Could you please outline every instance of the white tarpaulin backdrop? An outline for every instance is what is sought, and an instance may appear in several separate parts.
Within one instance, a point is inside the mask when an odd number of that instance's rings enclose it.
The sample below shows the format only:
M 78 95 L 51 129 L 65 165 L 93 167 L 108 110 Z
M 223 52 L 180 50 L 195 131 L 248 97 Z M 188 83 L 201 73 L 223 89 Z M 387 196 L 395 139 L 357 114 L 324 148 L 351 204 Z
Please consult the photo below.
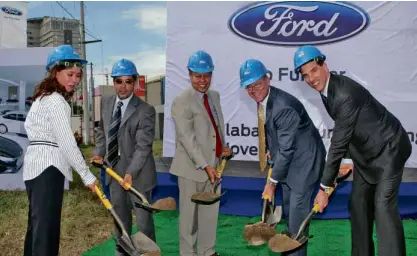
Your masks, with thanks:
M 28 2 L 20 1 L 21 2 L 13 1 L 0 1 L 0 48 L 27 48 L 27 8 Z
M 172 157 L 175 151 L 175 129 L 170 110 L 171 102 L 181 91 L 190 86 L 186 65 L 189 57 L 194 51 L 201 49 L 211 54 L 215 67 L 211 88 L 220 92 L 222 108 L 225 118 L 227 141 L 234 151 L 236 160 L 257 160 L 257 128 L 256 105 L 239 86 L 239 67 L 247 58 L 256 58 L 261 60 L 273 74 L 271 84 L 292 94 L 301 100 L 323 137 L 325 144 L 329 143 L 329 131 L 333 126 L 333 122 L 325 111 L 318 93 L 309 88 L 293 71 L 293 54 L 300 44 L 315 43 L 327 56 L 327 62 L 330 70 L 348 75 L 362 84 L 395 115 L 399 118 L 408 132 L 413 145 L 413 152 L 406 166 L 417 167 L 417 119 L 414 112 L 417 108 L 417 2 L 355 2 L 351 3 L 297 2 L 252 3 L 248 2 L 168 2 L 167 57 L 163 156 Z

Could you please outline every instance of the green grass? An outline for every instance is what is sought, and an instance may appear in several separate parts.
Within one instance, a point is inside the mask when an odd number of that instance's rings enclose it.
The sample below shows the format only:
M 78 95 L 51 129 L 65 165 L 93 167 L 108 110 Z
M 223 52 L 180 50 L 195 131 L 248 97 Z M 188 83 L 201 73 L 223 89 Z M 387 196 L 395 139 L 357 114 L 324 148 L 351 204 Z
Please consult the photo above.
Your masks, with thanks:
M 73 176 L 74 180 L 70 184 L 70 190 L 64 192 L 63 206 L 62 211 L 60 256 L 78 256 L 92 247 L 102 243 L 112 236 L 114 225 L 111 216 L 108 212 L 101 204 L 96 194 L 94 194 L 84 186 L 78 174 L 74 172 Z M 1 251 L 0 255 L 5 256 L 10 256 L 23 255 L 24 242 L 27 225 L 27 209 L 28 205 L 26 191 L 0 191 L 0 245 Z M 90 159 L 93 153 L 93 147 L 87 147 L 82 144 L 81 149 L 86 159 Z M 162 155 L 162 145 L 161 141 L 154 141 L 154 155 Z M 99 178 L 99 168 L 91 167 L 92 172 Z
M 310 233 L 315 236 L 309 240 L 308 255 L 313 256 L 331 255 L 332 256 L 350 256 L 350 246 L 351 241 L 350 234 L 350 225 L 349 220 L 313 220 L 311 224 Z M 242 238 L 242 233 L 244 226 L 248 223 L 255 223 L 261 219 L 258 217 L 252 218 L 222 215 L 220 215 L 217 230 L 216 251 L 223 256 L 255 256 L 280 255 L 269 250 L 267 244 L 257 247 L 248 245 Z M 178 212 L 167 212 L 155 214 L 155 221 L 157 242 L 162 252 L 162 256 L 174 256 L 179 255 L 178 250 Z M 404 221 L 407 250 L 407 256 L 416 255 L 417 247 L 417 221 L 409 220 Z M 95 247 L 83 254 L 83 256 L 114 256 L 115 244 L 114 239 L 109 239 L 99 246 Z M 277 228 L 278 233 L 285 228 L 283 223 L 280 223 Z M 374 240 L 376 243 L 376 234 L 374 231 Z

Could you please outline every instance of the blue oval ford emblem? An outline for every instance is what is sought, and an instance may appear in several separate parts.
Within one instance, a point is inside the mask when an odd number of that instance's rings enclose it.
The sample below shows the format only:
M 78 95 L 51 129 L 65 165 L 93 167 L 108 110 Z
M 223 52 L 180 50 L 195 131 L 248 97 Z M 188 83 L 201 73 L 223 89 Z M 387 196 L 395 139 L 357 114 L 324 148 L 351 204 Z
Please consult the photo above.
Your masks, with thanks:
M 21 16 L 23 13 L 23 12 L 15 8 L 6 6 L 2 6 L 1 9 L 4 12 L 11 15 Z
M 370 18 L 366 12 L 355 5 L 343 2 L 332 2 L 310 1 L 306 2 L 286 1 L 281 2 L 265 2 L 252 4 L 241 9 L 234 13 L 229 20 L 229 28 L 237 35 L 243 38 L 260 43 L 285 46 L 298 46 L 310 44 L 328 44 L 347 39 L 358 34 L 367 28 L 370 22 Z

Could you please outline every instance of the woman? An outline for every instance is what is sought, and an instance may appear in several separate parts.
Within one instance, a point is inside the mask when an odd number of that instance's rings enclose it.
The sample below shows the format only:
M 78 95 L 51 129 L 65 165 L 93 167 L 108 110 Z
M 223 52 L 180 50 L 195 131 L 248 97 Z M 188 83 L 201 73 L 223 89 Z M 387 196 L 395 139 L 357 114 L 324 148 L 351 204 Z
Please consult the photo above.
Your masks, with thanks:
M 90 171 L 77 145 L 71 129 L 71 108 L 67 102 L 71 97 L 82 76 L 82 65 L 87 63 L 68 45 L 63 45 L 53 50 L 49 55 L 46 68 L 48 75 L 36 86 L 32 105 L 25 122 L 25 126 L 30 143 L 24 158 L 23 176 L 29 201 L 28 224 L 24 252 L 24 256 L 57 256 L 59 252 L 61 212 L 65 178 L 72 181 L 72 166 L 81 177 L 84 184 L 93 191 L 96 183 L 96 178 Z

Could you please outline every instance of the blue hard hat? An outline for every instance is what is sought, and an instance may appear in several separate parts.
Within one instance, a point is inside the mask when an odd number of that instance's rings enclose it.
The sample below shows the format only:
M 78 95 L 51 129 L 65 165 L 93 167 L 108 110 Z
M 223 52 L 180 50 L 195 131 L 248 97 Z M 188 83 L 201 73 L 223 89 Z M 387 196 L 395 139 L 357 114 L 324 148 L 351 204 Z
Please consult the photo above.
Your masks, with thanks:
M 295 53 L 294 56 L 294 68 L 296 72 L 299 72 L 299 69 L 305 64 L 311 61 L 316 59 L 317 61 L 320 57 L 323 61 L 327 58 L 326 57 L 325 55 L 321 53 L 319 49 L 315 47 L 310 45 L 300 47 Z
M 48 71 L 61 61 L 69 61 L 78 62 L 82 64 L 86 64 L 88 60 L 81 59 L 80 55 L 76 52 L 75 51 L 71 45 L 62 45 L 58 47 L 53 49 L 48 55 L 47 63 L 46 68 Z
M 113 65 L 111 76 L 111 77 L 128 76 L 139 76 L 135 64 L 131 61 L 123 58 L 119 60 Z
M 262 62 L 258 60 L 254 59 L 248 59 L 241 65 L 240 70 L 240 81 L 241 81 L 240 85 L 242 88 L 246 88 L 246 87 L 262 78 L 265 74 L 269 73 L 270 74 L 270 78 L 272 78 L 272 73 L 268 70 L 266 68 Z
M 214 67 L 212 59 L 210 55 L 204 51 L 200 50 L 191 55 L 188 62 L 187 68 L 193 72 L 198 73 L 208 73 L 213 71 Z

